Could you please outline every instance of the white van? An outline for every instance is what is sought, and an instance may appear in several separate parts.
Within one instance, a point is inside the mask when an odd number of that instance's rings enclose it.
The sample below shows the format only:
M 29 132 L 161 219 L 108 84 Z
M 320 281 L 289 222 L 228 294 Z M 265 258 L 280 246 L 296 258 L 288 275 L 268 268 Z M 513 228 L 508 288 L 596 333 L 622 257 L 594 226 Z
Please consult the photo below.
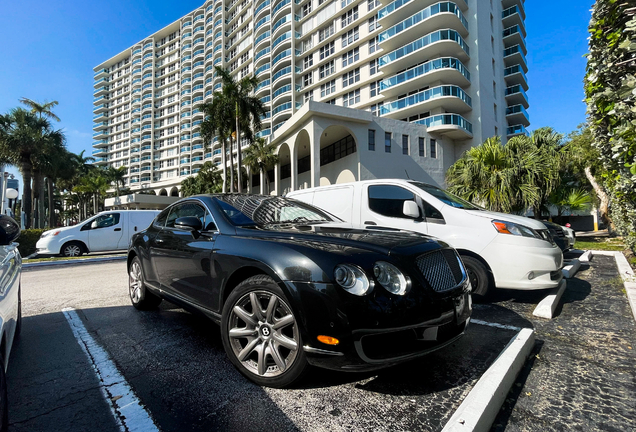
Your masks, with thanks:
M 74 226 L 53 229 L 43 233 L 36 245 L 38 254 L 45 255 L 79 256 L 85 253 L 101 251 L 126 250 L 133 234 L 148 227 L 160 211 L 152 210 L 114 210 L 102 212 Z
M 439 238 L 458 250 L 468 270 L 474 294 L 485 295 L 491 287 L 528 290 L 558 287 L 562 277 L 563 256 L 544 225 L 539 221 L 524 217 L 487 211 L 434 186 L 415 181 L 396 179 L 381 179 L 292 191 L 285 196 L 319 207 L 359 228 L 386 227 L 414 231 Z

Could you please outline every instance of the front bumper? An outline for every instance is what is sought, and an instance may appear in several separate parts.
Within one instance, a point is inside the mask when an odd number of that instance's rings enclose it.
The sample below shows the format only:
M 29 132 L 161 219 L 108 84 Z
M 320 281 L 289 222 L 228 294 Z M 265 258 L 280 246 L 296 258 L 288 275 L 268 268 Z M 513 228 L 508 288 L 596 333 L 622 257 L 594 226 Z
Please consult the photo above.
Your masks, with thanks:
M 509 235 L 499 235 L 482 251 L 481 255 L 491 267 L 497 288 L 529 290 L 556 288 L 562 279 L 561 269 L 563 265 L 563 253 L 557 246 L 551 246 L 545 241 Z
M 49 238 L 39 239 L 36 245 L 36 252 L 41 255 L 56 255 L 60 253 L 59 247 L 58 243 L 53 241 Z
M 419 357 L 440 349 L 450 344 L 462 336 L 469 322 L 472 306 L 469 284 L 447 297 L 443 303 L 445 310 L 430 319 L 422 319 L 418 322 L 412 323 L 408 314 L 400 314 L 400 310 L 393 313 L 404 316 L 402 325 L 385 326 L 381 324 L 368 326 L 381 320 L 372 319 L 363 324 L 354 317 L 345 315 L 342 310 L 326 308 L 322 310 L 315 308 L 322 303 L 315 299 L 310 310 L 303 313 L 304 332 L 303 330 L 304 350 L 310 363 L 315 366 L 328 369 L 355 371 L 367 371 L 383 368 Z M 318 342 L 317 335 L 326 335 L 338 338 L 340 343 L 334 347 Z M 422 310 L 421 317 L 426 318 L 430 311 Z M 324 286 L 335 288 L 328 283 Z M 400 319 L 392 321 L 394 325 Z

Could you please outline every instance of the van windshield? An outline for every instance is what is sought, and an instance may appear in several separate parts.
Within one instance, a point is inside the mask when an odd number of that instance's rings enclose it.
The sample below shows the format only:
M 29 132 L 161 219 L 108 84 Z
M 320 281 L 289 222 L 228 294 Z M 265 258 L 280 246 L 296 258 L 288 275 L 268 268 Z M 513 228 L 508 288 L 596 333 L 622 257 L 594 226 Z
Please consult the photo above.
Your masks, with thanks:
M 446 191 L 434 186 L 427 184 L 413 181 L 409 183 L 414 185 L 448 205 L 456 208 L 468 210 L 483 210 L 482 208 L 475 205 L 452 194 Z

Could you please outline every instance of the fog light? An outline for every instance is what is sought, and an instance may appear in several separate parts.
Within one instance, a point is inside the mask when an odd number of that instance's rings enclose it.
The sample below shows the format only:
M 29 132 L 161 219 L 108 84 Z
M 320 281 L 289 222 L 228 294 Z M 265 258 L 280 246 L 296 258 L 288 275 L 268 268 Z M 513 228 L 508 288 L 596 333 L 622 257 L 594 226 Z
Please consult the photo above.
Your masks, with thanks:
M 536 277 L 535 276 L 534 272 L 530 272 L 528 275 L 528 279 L 531 280 L 532 280 Z
M 333 337 L 323 335 L 319 335 L 317 338 L 319 341 L 328 345 L 337 345 L 339 344 L 339 340 Z

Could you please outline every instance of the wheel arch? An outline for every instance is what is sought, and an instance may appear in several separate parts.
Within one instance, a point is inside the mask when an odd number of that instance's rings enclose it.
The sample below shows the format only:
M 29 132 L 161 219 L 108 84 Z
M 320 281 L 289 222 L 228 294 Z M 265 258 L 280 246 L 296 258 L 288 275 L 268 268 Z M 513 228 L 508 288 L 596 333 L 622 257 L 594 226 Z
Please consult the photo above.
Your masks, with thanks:
M 485 259 L 480 255 L 476 253 L 466 249 L 456 249 L 459 255 L 461 256 L 465 255 L 473 258 L 479 261 L 486 267 L 488 274 L 491 279 L 491 282 L 495 282 L 494 274 L 491 267 Z
M 286 295 L 289 295 L 286 288 L 276 273 L 271 269 L 267 267 L 254 264 L 236 268 L 233 273 L 228 278 L 223 287 L 221 295 L 221 300 L 219 310 L 222 310 L 225 303 L 231 292 L 243 281 L 253 276 L 260 275 L 266 275 L 270 277 L 279 285 Z
M 127 261 L 127 269 L 131 268 L 130 267 L 130 265 L 133 259 L 138 256 L 137 252 L 133 249 L 131 249 L 128 254 Z
M 68 245 L 68 244 L 75 243 L 79 245 L 83 250 L 83 253 L 88 253 L 90 252 L 88 246 L 82 240 L 72 239 L 74 240 L 69 240 L 63 243 L 61 247 L 60 248 L 60 253 L 62 253 L 64 249 L 64 247 Z

